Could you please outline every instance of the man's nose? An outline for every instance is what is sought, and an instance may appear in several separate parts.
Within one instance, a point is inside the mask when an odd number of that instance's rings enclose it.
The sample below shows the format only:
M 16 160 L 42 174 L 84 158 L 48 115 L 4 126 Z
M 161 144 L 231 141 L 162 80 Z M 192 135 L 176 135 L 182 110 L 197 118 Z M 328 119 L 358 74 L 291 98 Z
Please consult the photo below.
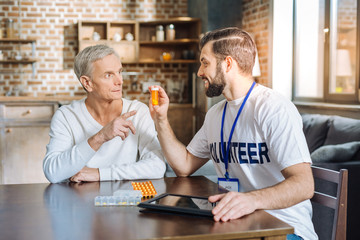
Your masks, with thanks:
M 197 73 L 197 76 L 200 77 L 203 75 L 203 71 L 201 66 L 200 66 Z
M 122 77 L 121 73 L 119 73 L 115 75 L 115 83 L 118 84 L 122 84 L 123 82 L 123 75 Z

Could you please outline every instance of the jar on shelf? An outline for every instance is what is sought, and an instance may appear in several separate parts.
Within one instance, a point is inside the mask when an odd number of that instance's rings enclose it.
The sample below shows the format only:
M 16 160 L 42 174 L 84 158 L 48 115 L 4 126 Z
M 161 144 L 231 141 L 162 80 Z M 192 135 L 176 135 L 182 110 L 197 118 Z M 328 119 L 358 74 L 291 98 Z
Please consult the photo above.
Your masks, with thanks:
M 156 28 L 156 41 L 164 41 L 164 34 L 165 36 L 164 32 L 164 29 L 162 25 L 157 25 Z
M 134 35 L 132 33 L 128 32 L 125 36 L 125 39 L 128 41 L 133 41 L 134 39 Z
M 13 38 L 15 37 L 14 26 L 14 21 L 11 19 L 7 19 L 6 22 L 6 37 L 9 38 Z
M 94 32 L 92 36 L 92 39 L 95 41 L 99 41 L 101 37 L 99 33 L 98 32 Z
M 172 24 L 170 24 L 166 26 L 166 40 L 174 40 L 175 38 L 175 26 Z

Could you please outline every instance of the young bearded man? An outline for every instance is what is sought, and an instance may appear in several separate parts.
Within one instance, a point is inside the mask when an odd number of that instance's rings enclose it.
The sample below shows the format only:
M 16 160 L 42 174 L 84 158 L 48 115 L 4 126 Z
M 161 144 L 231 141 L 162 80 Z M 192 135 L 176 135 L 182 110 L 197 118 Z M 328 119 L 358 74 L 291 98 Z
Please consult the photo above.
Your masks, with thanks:
M 256 46 L 249 34 L 237 28 L 226 28 L 207 33 L 200 41 L 200 59 L 201 65 L 198 71 L 198 75 L 204 82 L 207 96 L 211 97 L 223 94 L 225 99 L 212 107 L 207 113 L 202 127 L 186 147 L 177 140 L 171 128 L 167 118 L 169 99 L 164 90 L 160 87 L 159 96 L 159 106 L 153 106 L 149 102 L 149 106 L 158 134 L 159 140 L 165 156 L 170 165 L 178 176 L 189 176 L 209 160 L 213 160 L 219 179 L 219 184 L 230 190 L 227 194 L 210 196 L 208 201 L 219 202 L 213 211 L 215 221 L 226 221 L 238 218 L 251 213 L 258 209 L 263 209 L 274 216 L 293 226 L 296 234 L 288 235 L 288 239 L 318 239 L 311 220 L 312 212 L 312 206 L 309 200 L 314 194 L 314 185 L 311 167 L 311 159 L 302 129 L 302 120 L 296 108 L 291 102 L 271 89 L 256 83 L 251 75 L 256 55 Z

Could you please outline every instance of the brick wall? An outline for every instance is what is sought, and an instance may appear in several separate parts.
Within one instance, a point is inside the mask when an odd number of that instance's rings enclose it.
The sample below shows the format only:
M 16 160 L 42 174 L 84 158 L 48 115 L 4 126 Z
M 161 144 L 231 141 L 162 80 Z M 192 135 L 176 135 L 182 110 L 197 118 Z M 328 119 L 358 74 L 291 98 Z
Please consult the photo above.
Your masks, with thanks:
M 338 5 L 338 27 L 342 28 L 346 30 L 352 30 L 356 28 L 357 20 L 357 3 L 356 1 L 346 0 L 339 0 Z
M 0 1 L 0 13 L 2 29 L 5 29 L 5 19 L 13 19 L 19 30 L 21 26 L 21 38 L 37 38 L 36 45 L 36 72 L 36 76 L 31 75 L 31 65 L 1 65 L 1 69 L 12 69 L 17 71 L 21 68 L 23 74 L 0 74 L 0 95 L 5 95 L 8 91 L 21 90 L 21 94 L 37 96 L 52 95 L 68 95 L 73 96 L 85 94 L 73 72 L 73 60 L 78 51 L 77 34 L 77 20 L 110 21 L 118 21 L 128 19 L 142 20 L 147 19 L 162 19 L 187 15 L 187 0 L 140 0 L 136 1 L 132 0 L 105 0 L 101 1 L 95 0 L 84 1 L 80 0 L 68 1 L 23 0 L 21 1 Z M 187 78 L 187 66 L 183 64 L 128 64 L 124 66 L 125 70 L 135 72 L 153 73 L 152 77 L 166 85 L 166 79 L 172 78 L 176 82 Z M 144 80 L 150 75 L 146 74 L 134 78 L 124 77 L 124 95 L 132 98 L 147 99 L 146 95 L 140 93 L 140 81 Z M 19 52 L 20 49 L 22 54 L 31 55 L 31 44 L 6 44 L 2 43 L 0 47 L 6 59 L 14 51 Z M 137 83 L 136 88 L 131 87 L 131 83 Z M 19 31 L 15 34 L 19 36 Z
M 131 19 L 136 20 L 163 19 L 182 16 L 187 16 L 187 0 L 84 0 L 64 1 L 36 0 L 8 1 L 0 0 L 0 9 L 1 29 L 5 30 L 5 19 L 13 19 L 17 30 L 16 35 L 25 38 L 36 38 L 36 73 L 33 77 L 31 65 L 2 64 L 0 78 L 0 95 L 4 95 L 8 92 L 31 96 L 62 95 L 70 96 L 83 95 L 84 92 L 73 72 L 73 60 L 78 51 L 77 34 L 77 24 L 78 20 L 89 21 L 118 21 Z M 175 83 L 187 78 L 187 64 L 124 64 L 125 71 L 144 73 L 136 78 L 124 77 L 124 96 L 132 99 L 136 98 L 142 101 L 147 101 L 148 96 L 139 91 L 141 82 L 148 79 L 150 75 L 165 86 L 168 80 L 172 78 Z M 259 55 L 262 74 L 258 81 L 268 86 L 267 66 L 268 6 L 268 0 L 244 0 L 244 13 L 243 28 L 250 32 L 254 32 L 259 51 Z M 25 57 L 31 55 L 31 44 L 1 43 L 0 47 L 6 59 L 13 52 L 20 52 Z M 184 102 L 189 101 L 188 84 L 185 80 Z M 4 73 L 4 69 L 24 72 L 21 74 L 14 74 Z
M 261 76 L 257 78 L 258 82 L 268 87 L 272 87 L 271 79 L 268 67 L 269 51 L 269 27 L 270 15 L 269 0 L 243 0 L 243 13 L 242 28 L 250 33 L 252 33 L 254 38 L 257 45 L 260 67 L 261 72 Z

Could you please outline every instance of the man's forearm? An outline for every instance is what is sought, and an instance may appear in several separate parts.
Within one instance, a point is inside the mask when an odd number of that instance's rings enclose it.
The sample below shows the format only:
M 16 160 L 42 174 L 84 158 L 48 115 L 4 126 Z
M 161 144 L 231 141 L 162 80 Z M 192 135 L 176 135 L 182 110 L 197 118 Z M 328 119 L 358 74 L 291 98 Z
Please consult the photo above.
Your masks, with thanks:
M 307 163 L 303 163 L 296 166 L 302 168 L 300 174 L 293 175 L 287 178 L 282 182 L 276 185 L 267 188 L 254 191 L 249 193 L 249 195 L 252 195 L 256 203 L 257 209 L 280 209 L 289 207 L 294 205 L 300 202 L 311 198 L 314 192 L 314 184 L 311 172 L 306 171 L 307 167 L 306 168 Z
M 88 139 L 88 143 L 90 146 L 94 151 L 98 151 L 102 145 L 105 141 L 103 136 L 101 132 L 98 132 L 98 133 L 94 135 Z
M 160 122 L 156 122 L 155 126 L 158 134 L 158 138 L 163 152 L 166 159 L 177 175 L 178 176 L 188 176 L 191 172 L 191 166 L 187 158 L 188 153 L 187 152 L 185 145 L 180 142 L 176 137 L 167 119 Z
M 215 202 L 221 201 L 213 210 L 214 218 L 215 221 L 227 221 L 231 219 L 236 219 L 251 213 L 258 209 L 270 210 L 277 209 L 281 209 L 289 207 L 299 203 L 312 197 L 314 190 L 312 174 L 309 168 L 310 172 L 305 168 L 307 168 L 306 164 L 297 164 L 298 166 L 292 166 L 282 171 L 285 178 L 285 180 L 273 186 L 261 189 L 243 193 L 244 192 L 229 192 L 225 194 L 210 196 L 208 201 Z
M 248 194 L 253 195 L 256 200 L 257 209 L 263 209 L 267 210 L 272 209 L 281 209 L 289 207 L 299 203 L 300 202 L 308 199 L 311 197 L 310 190 L 306 190 L 310 187 L 308 186 L 301 187 L 304 185 L 297 183 L 295 183 L 290 179 L 271 187 L 254 191 Z

